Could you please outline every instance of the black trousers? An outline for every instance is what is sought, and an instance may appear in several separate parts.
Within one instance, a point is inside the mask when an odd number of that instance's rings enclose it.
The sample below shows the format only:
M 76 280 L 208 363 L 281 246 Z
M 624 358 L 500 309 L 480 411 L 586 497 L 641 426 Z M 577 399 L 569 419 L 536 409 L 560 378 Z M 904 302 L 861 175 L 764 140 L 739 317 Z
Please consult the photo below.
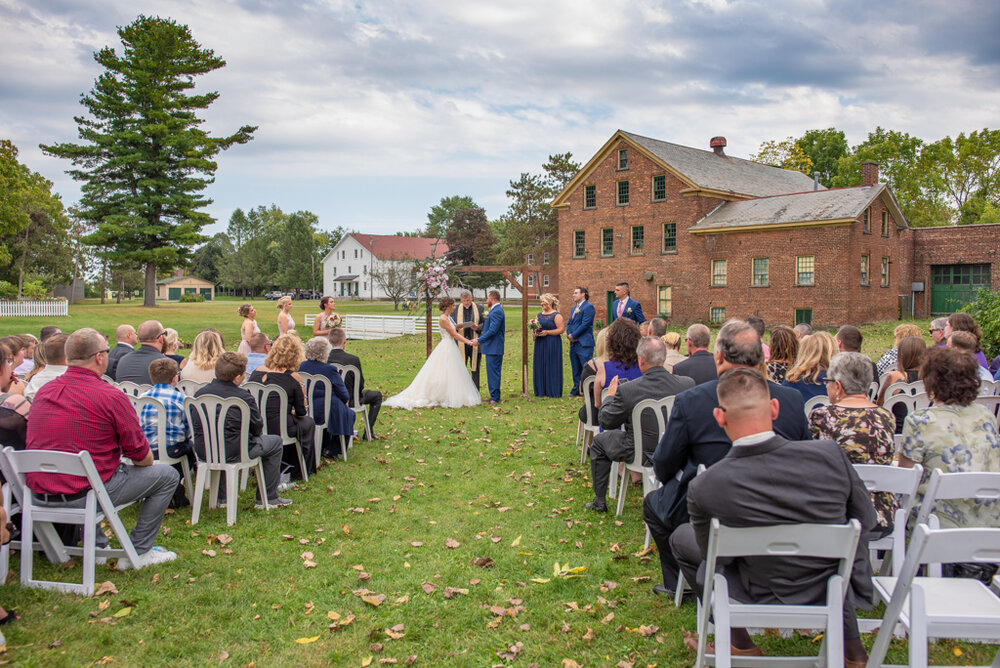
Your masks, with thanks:
M 653 501 L 660 492 L 654 491 L 645 497 L 643 505 L 643 518 L 656 545 L 658 554 L 660 558 L 661 571 L 664 586 L 675 591 L 679 570 L 679 565 L 671 550 L 670 543 L 670 538 L 674 531 L 675 527 L 663 524 L 654 509 Z
M 470 374 L 477 389 L 480 387 L 480 372 L 483 366 L 482 354 L 478 346 L 470 346 L 462 344 L 466 365 L 470 367 Z M 465 334 L 466 338 L 471 338 L 475 336 L 475 332 L 471 330 L 465 330 Z M 475 359 L 475 369 L 472 369 L 472 360 Z

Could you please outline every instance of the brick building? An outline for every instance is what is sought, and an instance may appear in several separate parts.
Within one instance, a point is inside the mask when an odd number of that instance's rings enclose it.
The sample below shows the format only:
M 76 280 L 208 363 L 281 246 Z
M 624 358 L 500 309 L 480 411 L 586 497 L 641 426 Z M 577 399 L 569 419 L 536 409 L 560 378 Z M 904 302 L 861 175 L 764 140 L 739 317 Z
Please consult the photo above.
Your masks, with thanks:
M 564 286 L 588 285 L 600 319 L 606 319 L 616 281 L 627 281 L 649 317 L 659 313 L 675 324 L 759 315 L 770 323 L 810 322 L 821 326 L 895 319 L 901 310 L 922 315 L 930 309 L 953 311 L 954 302 L 944 307 L 942 277 L 957 285 L 973 278 L 990 286 L 990 267 L 1000 234 L 1000 226 L 981 226 L 969 236 L 966 228 L 911 229 L 887 185 L 878 182 L 878 165 L 865 162 L 860 187 L 825 190 L 803 174 L 725 155 L 725 138 L 712 138 L 709 152 L 617 131 L 552 202 L 559 212 L 559 283 Z M 931 285 L 938 285 L 937 298 L 931 298 Z

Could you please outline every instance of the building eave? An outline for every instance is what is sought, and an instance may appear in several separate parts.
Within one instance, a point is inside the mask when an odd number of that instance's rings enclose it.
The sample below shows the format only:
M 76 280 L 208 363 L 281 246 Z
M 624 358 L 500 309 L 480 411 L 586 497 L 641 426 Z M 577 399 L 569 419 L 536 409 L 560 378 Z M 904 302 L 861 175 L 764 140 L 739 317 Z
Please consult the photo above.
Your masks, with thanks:
M 792 229 L 796 228 L 831 227 L 849 225 L 856 222 L 857 218 L 841 218 L 835 219 L 812 221 L 797 221 L 782 223 L 769 223 L 749 225 L 738 225 L 712 228 L 708 227 L 700 229 L 689 228 L 688 233 L 698 235 L 725 234 L 752 231 L 760 231 Z

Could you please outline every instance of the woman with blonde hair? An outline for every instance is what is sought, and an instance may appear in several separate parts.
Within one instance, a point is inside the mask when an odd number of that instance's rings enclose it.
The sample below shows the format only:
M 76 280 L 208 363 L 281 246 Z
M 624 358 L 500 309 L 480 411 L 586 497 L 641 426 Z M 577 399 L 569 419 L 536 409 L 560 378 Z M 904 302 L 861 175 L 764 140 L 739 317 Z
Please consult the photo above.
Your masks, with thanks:
M 837 353 L 838 347 L 833 336 L 826 332 L 818 332 L 806 337 L 801 340 L 795 364 L 787 371 L 785 380 L 780 384 L 799 390 L 805 402 L 814 397 L 826 394 L 825 382 L 827 369 L 833 356 Z
M 668 371 L 673 372 L 674 365 L 688 358 L 679 351 L 683 340 L 682 336 L 676 332 L 668 332 L 661 337 L 666 345 L 667 350 L 666 357 L 663 367 Z
M 279 314 L 277 318 L 277 322 L 279 330 L 279 336 L 287 333 L 295 328 L 295 322 L 290 314 L 293 304 L 293 300 L 289 295 L 285 295 L 276 302 L 276 306 L 279 310 Z
M 559 301 L 552 293 L 543 293 L 539 298 L 542 311 L 536 319 L 538 328 L 531 331 L 534 341 L 533 377 L 534 395 L 540 397 L 561 397 L 563 392 L 563 368 L 561 335 L 565 330 L 565 320 L 558 310 Z
M 222 338 L 216 331 L 207 329 L 202 331 L 196 336 L 192 345 L 192 350 L 185 365 L 179 374 L 181 380 L 193 380 L 197 382 L 209 382 L 215 379 L 215 364 L 219 357 L 224 351 Z
M 186 362 L 186 358 L 176 353 L 180 346 L 180 341 L 178 332 L 174 329 L 170 328 L 163 328 L 166 333 L 164 341 L 164 347 L 163 354 L 177 362 L 181 369 Z
M 913 336 L 922 337 L 922 331 L 918 326 L 908 323 L 904 323 L 897 326 L 894 331 L 894 346 L 883 355 L 877 363 L 877 370 L 880 376 L 878 380 L 888 372 L 896 370 L 900 342 L 905 338 Z
M 254 306 L 249 303 L 243 303 L 238 309 L 238 315 L 244 318 L 241 327 L 241 340 L 236 352 L 247 356 L 251 351 L 249 341 L 253 336 L 261 331 L 256 320 L 256 311 Z M 279 328 L 280 326 L 280 314 L 279 316 Z

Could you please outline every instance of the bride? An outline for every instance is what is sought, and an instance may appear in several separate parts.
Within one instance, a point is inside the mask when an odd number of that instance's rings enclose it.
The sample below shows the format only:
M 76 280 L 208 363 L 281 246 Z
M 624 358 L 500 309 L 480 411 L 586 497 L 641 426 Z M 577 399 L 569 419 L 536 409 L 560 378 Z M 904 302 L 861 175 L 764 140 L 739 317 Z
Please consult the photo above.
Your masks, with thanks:
M 386 400 L 383 405 L 408 409 L 438 406 L 453 408 L 478 405 L 481 401 L 480 393 L 467 371 L 464 360 L 456 342 L 472 345 L 472 341 L 459 334 L 449 316 L 455 307 L 455 299 L 445 296 L 439 300 L 439 309 L 443 312 L 438 321 L 441 340 L 409 386 L 400 393 Z

